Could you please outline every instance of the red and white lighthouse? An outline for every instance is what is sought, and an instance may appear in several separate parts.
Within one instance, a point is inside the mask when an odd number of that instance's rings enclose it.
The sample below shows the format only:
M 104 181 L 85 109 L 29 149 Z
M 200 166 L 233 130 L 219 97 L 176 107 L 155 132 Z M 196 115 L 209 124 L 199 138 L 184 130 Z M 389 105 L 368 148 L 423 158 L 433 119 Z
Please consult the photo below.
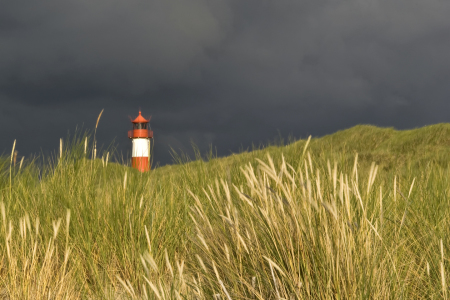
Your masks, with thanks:
M 132 120 L 133 130 L 128 131 L 128 136 L 132 141 L 132 167 L 142 172 L 149 171 L 151 167 L 149 158 L 150 154 L 150 139 L 153 138 L 153 131 L 149 130 L 149 123 L 150 119 L 148 120 L 141 116 L 141 111 L 139 111 L 139 115 L 136 119 Z

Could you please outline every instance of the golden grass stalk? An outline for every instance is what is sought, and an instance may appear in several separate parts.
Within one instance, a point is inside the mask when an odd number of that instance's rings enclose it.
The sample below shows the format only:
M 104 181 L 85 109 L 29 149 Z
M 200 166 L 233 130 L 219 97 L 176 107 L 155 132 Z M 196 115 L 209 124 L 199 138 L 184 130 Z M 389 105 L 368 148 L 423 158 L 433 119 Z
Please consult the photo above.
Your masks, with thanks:
M 164 251 L 164 256 L 166 263 L 167 268 L 170 272 L 172 279 L 174 276 L 174 274 L 173 269 L 170 263 L 167 251 L 167 247 Z
M 227 297 L 228 300 L 232 300 L 232 297 L 231 299 L 230 295 L 227 290 L 225 286 L 222 281 L 223 280 L 219 280 L 219 283 L 222 288 L 223 291 Z
M 16 140 L 14 140 L 11 154 L 10 169 L 10 199 L 12 199 L 12 167 L 13 155 L 15 150 Z
M 104 110 L 105 109 L 102 109 L 97 119 L 94 133 L 94 142 L 93 157 L 94 161 L 96 157 L 97 148 L 96 145 L 96 130 L 97 130 L 100 119 Z
M 63 140 L 64 139 L 60 138 L 60 159 L 62 159 L 63 151 Z
M 102 109 L 97 119 L 95 129 L 97 129 L 100 119 L 104 110 L 105 109 Z
M 16 142 L 16 140 L 14 140 L 12 150 L 11 155 L 10 159 L 11 157 L 11 165 L 12 163 L 14 154 Z
M 448 298 L 447 293 L 446 281 L 445 277 L 444 260 L 444 255 L 443 242 L 441 238 L 440 241 L 440 246 L 441 258 L 440 267 L 441 281 L 443 296 L 444 300 Z
M 24 156 L 22 156 L 19 166 L 19 170 L 21 170 L 23 164 L 24 158 Z

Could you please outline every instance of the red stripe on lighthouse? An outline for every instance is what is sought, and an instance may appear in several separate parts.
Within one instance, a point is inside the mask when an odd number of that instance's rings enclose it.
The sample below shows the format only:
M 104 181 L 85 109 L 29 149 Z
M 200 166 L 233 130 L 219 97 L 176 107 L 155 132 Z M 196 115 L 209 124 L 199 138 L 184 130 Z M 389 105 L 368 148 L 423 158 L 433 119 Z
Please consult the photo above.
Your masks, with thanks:
M 141 172 L 145 172 L 150 170 L 149 162 L 149 158 L 147 157 L 132 157 L 132 167 L 136 169 Z

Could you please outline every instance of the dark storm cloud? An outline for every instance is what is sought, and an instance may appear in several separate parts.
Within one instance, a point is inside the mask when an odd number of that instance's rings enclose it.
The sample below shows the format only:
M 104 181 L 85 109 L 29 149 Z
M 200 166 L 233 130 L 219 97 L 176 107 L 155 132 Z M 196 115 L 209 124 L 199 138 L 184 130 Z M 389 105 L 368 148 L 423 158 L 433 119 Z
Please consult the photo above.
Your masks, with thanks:
M 10 20 L 1 30 L 2 47 L 0 59 L 2 88 L 7 94 L 31 103 L 35 102 L 36 94 L 50 97 L 40 100 L 45 103 L 55 101 L 59 98 L 84 98 L 101 94 L 123 96 L 135 96 L 147 91 L 157 90 L 162 86 L 175 83 L 192 84 L 198 80 L 193 73 L 186 74 L 191 66 L 201 59 L 202 49 L 216 43 L 221 37 L 220 14 L 213 14 L 215 10 L 225 11 L 220 4 L 207 4 L 202 1 L 190 1 L 163 1 L 45 1 L 29 5 L 23 1 L 15 1 L 9 9 L 3 10 L 1 19 Z
M 369 123 L 402 128 L 419 126 L 448 120 L 450 88 L 450 2 L 438 0 L 243 0 L 69 1 L 46 0 L 42 1 L 15 0 L 1 3 L 0 16 L 0 104 L 2 108 L 2 148 L 7 149 L 12 140 L 26 131 L 23 124 L 13 132 L 10 125 L 16 115 L 27 113 L 34 125 L 35 135 L 23 139 L 24 147 L 34 151 L 58 141 L 62 134 L 82 124 L 91 129 L 99 111 L 106 108 L 99 130 L 99 138 L 107 145 L 115 136 L 121 150 L 129 149 L 126 134 L 129 116 L 135 116 L 138 108 L 153 116 L 152 125 L 155 131 L 156 153 L 164 164 L 170 160 L 167 150 L 169 146 L 186 150 L 191 139 L 204 149 L 212 142 L 222 155 L 246 145 L 272 140 L 279 133 L 304 137 L 309 134 L 325 134 L 360 123 Z

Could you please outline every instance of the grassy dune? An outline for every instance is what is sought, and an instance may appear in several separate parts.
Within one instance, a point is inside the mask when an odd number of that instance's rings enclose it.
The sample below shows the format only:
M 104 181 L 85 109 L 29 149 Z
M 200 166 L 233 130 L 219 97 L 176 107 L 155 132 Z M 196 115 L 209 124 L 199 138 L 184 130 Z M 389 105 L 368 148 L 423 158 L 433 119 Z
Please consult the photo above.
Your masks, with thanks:
M 71 139 L 59 154 L 40 165 L 32 160 L 13 166 L 9 157 L 0 158 L 0 212 L 0 299 L 139 299 L 448 299 L 447 279 L 450 275 L 449 254 L 450 124 L 439 124 L 414 130 L 400 131 L 369 126 L 359 126 L 317 139 L 297 141 L 286 146 L 274 146 L 221 158 L 198 159 L 190 162 L 178 157 L 178 164 L 158 168 L 144 175 L 121 164 L 108 162 L 105 152 L 90 160 L 92 150 L 85 146 L 83 136 Z

